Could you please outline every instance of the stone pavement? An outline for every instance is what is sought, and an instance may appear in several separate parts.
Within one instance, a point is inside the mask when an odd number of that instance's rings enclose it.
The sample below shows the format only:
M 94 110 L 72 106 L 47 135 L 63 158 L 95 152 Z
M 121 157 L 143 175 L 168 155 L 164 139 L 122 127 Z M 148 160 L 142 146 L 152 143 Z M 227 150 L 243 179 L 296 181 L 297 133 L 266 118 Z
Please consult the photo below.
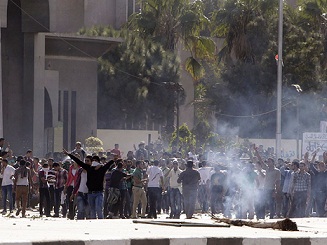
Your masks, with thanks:
M 61 244 L 84 245 L 98 245 L 102 244 L 119 245 L 211 245 L 252 245 L 256 244 L 269 245 L 327 245 L 327 218 L 319 218 L 291 219 L 298 224 L 299 231 L 293 232 L 281 231 L 269 229 L 262 229 L 246 227 L 238 227 L 232 226 L 228 228 L 212 227 L 178 227 L 133 223 L 132 219 L 88 220 L 79 221 L 60 218 L 39 218 L 36 212 L 29 211 L 27 218 L 16 217 L 13 215 L 8 217 L 4 216 L 0 217 L 0 244 L 43 244 L 52 245 Z M 202 214 L 197 214 L 194 219 L 188 221 L 212 224 L 214 223 L 209 216 Z M 166 215 L 161 215 L 158 220 L 167 221 Z

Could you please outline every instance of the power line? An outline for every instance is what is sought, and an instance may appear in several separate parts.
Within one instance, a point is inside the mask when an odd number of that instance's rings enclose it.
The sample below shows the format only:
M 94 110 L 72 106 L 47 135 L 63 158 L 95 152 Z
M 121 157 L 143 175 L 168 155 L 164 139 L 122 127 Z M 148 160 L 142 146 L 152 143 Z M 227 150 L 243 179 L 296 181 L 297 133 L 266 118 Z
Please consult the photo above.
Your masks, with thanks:
M 89 58 L 98 59 L 98 58 L 91 55 L 83 50 L 72 44 L 60 36 L 59 34 L 51 32 L 50 29 L 45 26 L 30 14 L 12 0 L 9 1 L 13 4 L 18 8 L 27 16 L 39 25 L 50 33 L 52 33 L 59 39 L 73 48 L 78 51 L 89 57 Z M 262 116 L 277 111 L 277 108 L 273 110 L 269 111 L 258 114 L 252 115 L 240 116 L 236 115 L 232 115 L 221 113 L 217 114 L 219 115 L 227 117 L 242 118 L 249 118 Z M 114 69 L 129 76 L 140 80 L 143 81 L 143 78 L 132 74 L 113 66 Z M 166 84 L 157 83 L 152 81 L 150 83 L 155 84 L 161 86 L 165 86 Z M 283 107 L 287 106 L 290 102 L 282 106 Z
M 59 34 L 51 32 L 50 29 L 45 26 L 30 14 L 17 4 L 12 0 L 9 1 L 12 3 L 18 8 L 27 16 L 39 25 L 50 33 L 52 33 L 59 39 L 67 44 L 71 47 L 85 55 L 89 57 L 89 58 L 98 59 L 98 58 L 91 55 L 83 50 L 72 44 L 60 36 Z M 120 69 L 116 67 L 112 67 L 118 71 L 127 75 L 143 81 L 143 78 L 141 77 L 136 76 Z M 158 85 L 164 85 L 155 82 L 151 82 Z
M 277 109 L 275 109 L 265 112 L 257 114 L 251 115 L 243 115 L 245 116 L 237 115 L 233 115 L 221 113 L 218 113 L 218 115 L 225 116 L 225 117 L 240 118 L 249 118 L 258 117 L 272 113 L 277 111 Z M 283 108 L 292 103 L 293 102 L 289 102 L 285 104 L 281 107 Z

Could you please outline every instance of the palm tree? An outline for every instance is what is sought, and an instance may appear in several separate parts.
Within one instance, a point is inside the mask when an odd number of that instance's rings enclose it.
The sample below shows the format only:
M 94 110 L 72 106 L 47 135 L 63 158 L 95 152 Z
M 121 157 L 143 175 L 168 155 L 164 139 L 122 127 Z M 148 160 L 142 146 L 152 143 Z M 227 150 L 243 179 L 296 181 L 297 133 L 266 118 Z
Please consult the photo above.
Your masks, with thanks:
M 264 1 L 258 0 L 227 0 L 213 12 L 213 30 L 212 35 L 225 39 L 225 45 L 219 53 L 219 58 L 232 58 L 232 60 L 255 64 L 261 57 L 257 52 L 260 47 L 267 47 L 267 39 L 265 39 L 267 31 L 270 20 L 271 10 L 277 8 L 277 1 L 268 0 Z M 263 41 L 258 45 L 258 40 Z
M 204 30 L 210 21 L 203 13 L 203 6 L 202 1 L 178 0 L 143 0 L 141 3 L 141 12 L 132 15 L 127 25 L 128 29 L 135 30 L 143 37 L 150 37 L 154 41 L 162 44 L 165 50 L 176 51 L 178 45 L 180 41 L 188 51 L 190 51 L 191 55 L 187 60 L 185 66 L 186 68 L 195 79 L 199 79 L 205 73 L 200 60 L 210 57 L 214 54 L 215 48 L 215 43 L 208 37 L 201 36 L 201 31 Z

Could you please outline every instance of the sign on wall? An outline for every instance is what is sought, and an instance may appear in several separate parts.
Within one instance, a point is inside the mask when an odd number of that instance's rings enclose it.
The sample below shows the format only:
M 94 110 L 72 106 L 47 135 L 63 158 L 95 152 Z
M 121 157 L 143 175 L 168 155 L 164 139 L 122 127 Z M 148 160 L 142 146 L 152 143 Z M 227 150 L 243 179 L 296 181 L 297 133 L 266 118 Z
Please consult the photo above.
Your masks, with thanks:
M 324 151 L 327 151 L 327 133 L 303 133 L 303 145 L 302 152 L 304 153 L 306 152 L 313 153 L 316 151 L 318 151 L 317 155 L 320 156 L 322 155 Z

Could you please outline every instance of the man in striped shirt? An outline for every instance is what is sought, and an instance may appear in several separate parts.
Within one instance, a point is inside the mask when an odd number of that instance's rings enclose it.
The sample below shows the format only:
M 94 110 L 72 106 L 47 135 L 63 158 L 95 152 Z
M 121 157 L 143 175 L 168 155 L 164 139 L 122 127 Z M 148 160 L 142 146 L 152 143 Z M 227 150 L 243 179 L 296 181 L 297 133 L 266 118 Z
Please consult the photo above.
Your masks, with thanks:
M 305 171 L 305 163 L 303 162 L 297 163 L 299 162 L 293 162 L 293 164 L 300 168 L 299 169 L 298 171 L 292 173 L 291 190 L 291 192 L 290 190 L 292 202 L 290 212 L 290 217 L 295 217 L 300 218 L 305 216 L 306 205 L 307 205 L 310 199 L 311 183 L 311 177 L 309 173 Z

